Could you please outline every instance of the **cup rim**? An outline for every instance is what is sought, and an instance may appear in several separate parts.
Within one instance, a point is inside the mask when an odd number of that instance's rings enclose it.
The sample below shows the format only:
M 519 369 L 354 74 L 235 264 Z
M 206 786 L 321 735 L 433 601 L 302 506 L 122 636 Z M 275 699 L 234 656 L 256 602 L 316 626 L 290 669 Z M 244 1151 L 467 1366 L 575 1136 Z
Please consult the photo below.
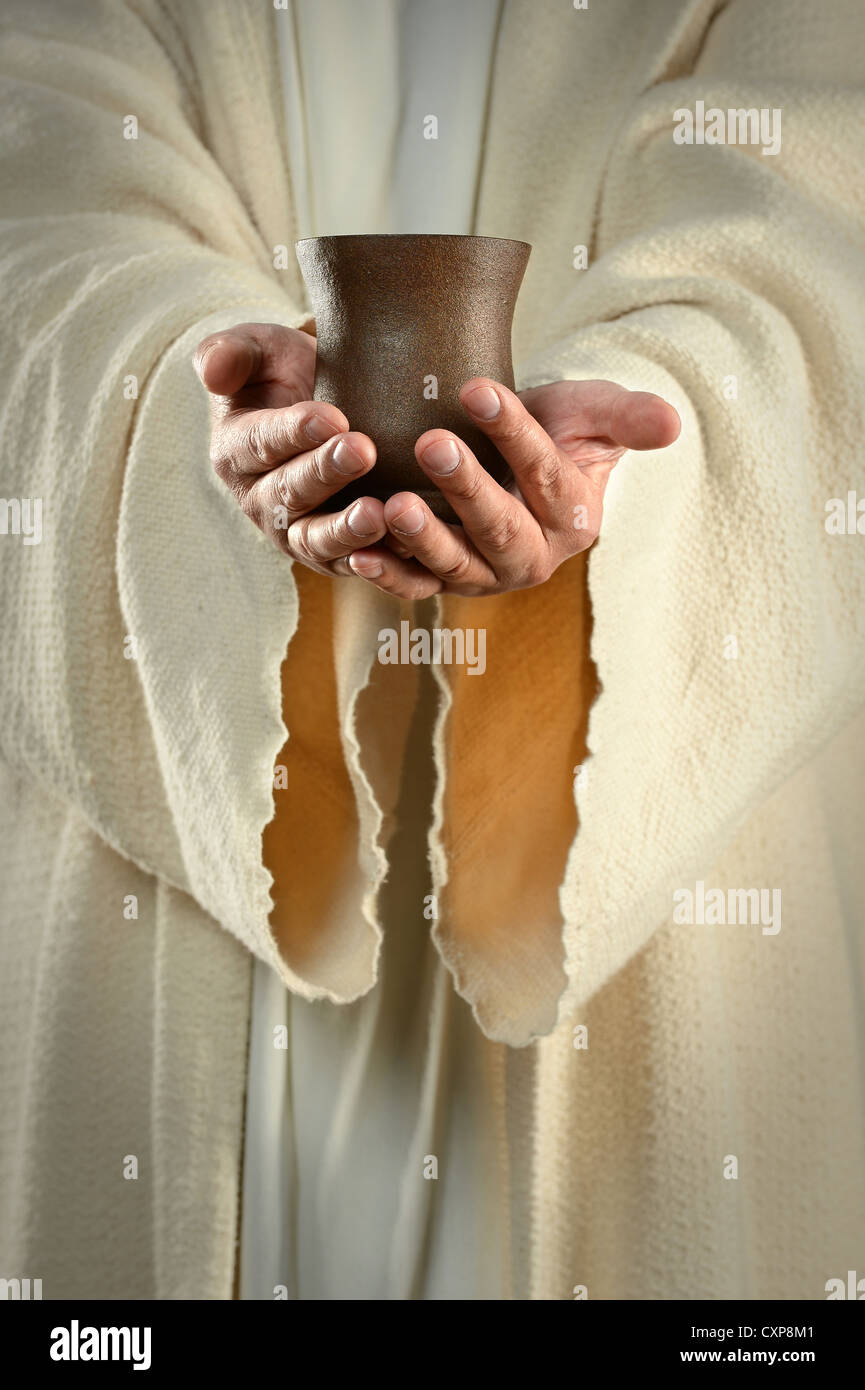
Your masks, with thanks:
M 519 246 L 531 251 L 532 244 L 518 239 L 488 236 L 477 234 L 432 233 L 359 233 L 355 234 L 328 234 L 295 240 L 295 247 L 326 241 L 362 241 L 366 242 L 392 240 L 419 241 L 454 240 L 463 241 L 474 240 Z

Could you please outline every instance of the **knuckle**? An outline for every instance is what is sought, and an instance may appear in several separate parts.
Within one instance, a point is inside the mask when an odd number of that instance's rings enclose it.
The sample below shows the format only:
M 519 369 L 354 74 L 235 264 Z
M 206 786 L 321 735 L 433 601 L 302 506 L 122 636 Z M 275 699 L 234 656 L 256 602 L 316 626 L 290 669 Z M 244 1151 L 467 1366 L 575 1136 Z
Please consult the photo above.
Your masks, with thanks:
M 522 471 L 526 481 L 533 489 L 543 492 L 551 501 L 562 495 L 564 483 L 564 475 L 559 459 L 550 452 L 546 451 L 531 459 Z
M 456 583 L 462 582 L 471 568 L 471 555 L 466 551 L 461 551 L 451 564 L 436 567 L 434 572 L 447 582 Z
M 314 553 L 309 538 L 309 518 L 303 516 L 286 530 L 286 544 L 289 551 L 293 556 L 309 566 L 318 563 L 318 558 Z
M 271 459 L 271 448 L 267 430 L 260 419 L 252 419 L 248 425 L 246 439 L 247 449 L 253 462 L 263 468 L 269 467 Z
M 338 513 L 327 517 L 321 532 L 320 545 L 323 552 L 331 551 L 335 552 L 344 547 L 346 543 L 350 542 L 351 535 L 347 521 L 347 515 L 343 513 Z
M 274 489 L 279 503 L 290 513 L 299 513 L 305 509 L 297 505 L 296 472 L 288 467 L 277 469 L 274 475 Z
M 299 518 L 309 513 L 318 501 L 311 459 L 303 463 L 297 460 L 290 461 L 278 469 L 275 476 L 275 484 L 280 500 L 292 518 Z
M 314 450 L 310 456 L 308 467 L 309 481 L 319 487 L 330 487 L 335 479 L 340 476 L 333 463 L 332 450 L 324 446 Z
M 462 500 L 469 502 L 475 501 L 484 489 L 488 476 L 478 468 L 466 470 L 455 484 L 453 489 L 456 495 Z M 458 474 L 463 470 L 457 470 Z
M 496 443 L 513 450 L 526 449 L 530 446 L 533 436 L 532 428 L 524 418 L 511 419 L 505 418 L 502 422 L 496 434 Z
M 498 553 L 510 547 L 519 535 L 521 528 L 521 521 L 518 511 L 512 508 L 508 508 L 501 511 L 482 528 L 482 538 L 485 545 Z

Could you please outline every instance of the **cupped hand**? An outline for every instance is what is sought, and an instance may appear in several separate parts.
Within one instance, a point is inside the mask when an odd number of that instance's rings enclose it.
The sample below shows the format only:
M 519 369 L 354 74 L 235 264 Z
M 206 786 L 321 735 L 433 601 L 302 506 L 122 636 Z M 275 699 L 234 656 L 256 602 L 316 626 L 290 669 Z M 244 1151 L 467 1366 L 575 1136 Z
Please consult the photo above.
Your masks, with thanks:
M 333 405 L 312 400 L 317 340 L 309 333 L 273 324 L 244 323 L 203 339 L 194 355 L 194 367 L 211 397 L 211 462 L 219 478 L 230 488 L 243 511 L 285 554 L 322 574 L 352 575 L 347 556 L 387 535 L 382 501 L 371 497 L 360 498 L 346 508 L 332 512 L 318 510 L 347 483 L 370 471 L 376 460 L 375 446 L 368 436 L 351 430 L 345 415 Z
M 415 450 L 419 465 L 450 502 L 462 525 L 453 525 L 437 519 L 419 496 L 405 492 L 390 497 L 383 507 L 388 534 L 384 542 L 354 550 L 346 562 L 354 572 L 388 594 L 418 599 L 441 591 L 469 596 L 490 595 L 543 584 L 566 559 L 588 548 L 599 535 L 605 490 L 612 468 L 627 450 L 658 450 L 677 440 L 681 422 L 674 408 L 655 394 L 630 391 L 610 381 L 561 381 L 515 393 L 488 378 L 475 378 L 465 383 L 459 396 L 471 419 L 488 436 L 511 467 L 514 482 L 507 488 L 496 483 L 458 436 L 444 429 L 432 429 L 418 439 Z

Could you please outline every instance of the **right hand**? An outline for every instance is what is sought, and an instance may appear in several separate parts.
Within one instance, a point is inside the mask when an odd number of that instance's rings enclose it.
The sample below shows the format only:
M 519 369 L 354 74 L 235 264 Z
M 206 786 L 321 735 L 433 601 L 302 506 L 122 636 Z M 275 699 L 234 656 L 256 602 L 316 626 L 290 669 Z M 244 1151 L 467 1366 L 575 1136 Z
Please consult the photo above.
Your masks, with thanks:
M 364 496 L 336 513 L 317 511 L 336 491 L 374 467 L 376 448 L 369 436 L 350 430 L 347 418 L 333 405 L 312 400 L 317 340 L 310 333 L 273 324 L 243 323 L 204 338 L 194 353 L 194 367 L 211 396 L 211 462 L 219 478 L 229 487 L 245 514 L 291 558 L 322 574 L 352 576 L 347 556 L 387 536 L 382 501 Z

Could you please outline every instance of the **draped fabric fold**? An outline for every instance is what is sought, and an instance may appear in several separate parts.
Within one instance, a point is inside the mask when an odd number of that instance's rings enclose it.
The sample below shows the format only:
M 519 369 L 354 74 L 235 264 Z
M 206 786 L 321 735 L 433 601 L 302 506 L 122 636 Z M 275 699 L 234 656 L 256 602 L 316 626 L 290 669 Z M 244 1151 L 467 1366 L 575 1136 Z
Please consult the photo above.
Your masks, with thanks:
M 187 894 L 301 994 L 346 1000 L 371 987 L 376 974 L 370 950 L 359 944 L 351 962 L 336 949 L 310 977 L 292 965 L 270 923 L 272 877 L 261 856 L 261 836 L 274 814 L 274 766 L 285 739 L 279 671 L 300 617 L 292 568 L 243 516 L 208 464 L 208 403 L 190 362 L 203 335 L 245 320 L 299 326 L 309 320 L 292 248 L 295 230 L 287 179 L 277 176 L 284 145 L 274 55 L 251 9 L 204 7 L 209 44 L 195 48 L 195 78 L 177 34 L 154 9 L 152 29 L 135 7 L 103 5 L 92 16 L 102 47 L 87 48 L 75 12 L 56 6 L 51 45 L 41 45 L 27 6 L 7 10 L 3 70 L 15 132 L 5 143 L 6 180 L 15 191 L 0 232 L 9 323 L 1 348 L 6 387 L 2 419 L 3 495 L 42 500 L 42 543 L 5 549 L 1 578 L 8 674 L 0 696 L 0 736 L 7 761 L 71 802 L 109 846 Z M 368 879 L 383 875 L 381 852 L 374 847 L 377 807 L 363 779 L 353 733 L 353 702 L 368 677 L 377 622 L 355 627 L 354 616 L 385 602 L 362 590 L 336 633 L 340 730 L 334 757 L 352 773 L 343 790 L 355 841 L 344 857 L 358 868 L 333 910 L 373 935 L 377 930 Z M 244 79 L 228 71 L 213 108 L 221 35 L 237 46 L 246 30 Z M 266 80 L 255 100 L 254 124 L 269 155 L 236 142 L 252 115 L 251 75 L 258 69 Z M 236 90 L 232 121 L 225 122 L 222 103 Z M 297 685 L 314 689 L 315 674 L 300 672 Z M 86 171 L 75 153 L 90 150 Z

